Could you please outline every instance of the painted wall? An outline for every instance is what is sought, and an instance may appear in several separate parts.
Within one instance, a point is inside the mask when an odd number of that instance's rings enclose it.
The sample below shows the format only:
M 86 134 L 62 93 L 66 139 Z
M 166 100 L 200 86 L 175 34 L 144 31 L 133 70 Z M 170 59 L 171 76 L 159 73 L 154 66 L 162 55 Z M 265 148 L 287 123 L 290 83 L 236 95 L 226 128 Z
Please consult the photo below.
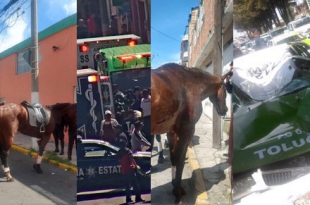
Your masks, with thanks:
M 39 43 L 41 60 L 39 64 L 39 102 L 43 105 L 48 105 L 65 102 L 74 102 L 74 97 L 76 82 L 76 37 L 76 25 L 72 25 L 46 38 L 42 39 Z M 17 52 L 0 59 L 0 98 L 5 97 L 7 102 L 19 103 L 24 100 L 31 101 L 31 72 L 21 74 L 17 74 Z M 52 48 L 53 46 L 57 46 L 59 48 L 54 52 Z

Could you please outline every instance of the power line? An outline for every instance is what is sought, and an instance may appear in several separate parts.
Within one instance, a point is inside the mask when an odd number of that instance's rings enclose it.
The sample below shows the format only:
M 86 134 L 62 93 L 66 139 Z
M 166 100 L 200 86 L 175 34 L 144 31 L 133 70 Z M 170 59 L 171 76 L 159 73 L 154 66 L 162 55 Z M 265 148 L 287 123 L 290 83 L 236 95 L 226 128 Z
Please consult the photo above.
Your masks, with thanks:
M 158 30 L 151 26 L 152 29 L 158 32 L 167 37 L 180 43 L 181 43 L 181 41 L 174 38 Z

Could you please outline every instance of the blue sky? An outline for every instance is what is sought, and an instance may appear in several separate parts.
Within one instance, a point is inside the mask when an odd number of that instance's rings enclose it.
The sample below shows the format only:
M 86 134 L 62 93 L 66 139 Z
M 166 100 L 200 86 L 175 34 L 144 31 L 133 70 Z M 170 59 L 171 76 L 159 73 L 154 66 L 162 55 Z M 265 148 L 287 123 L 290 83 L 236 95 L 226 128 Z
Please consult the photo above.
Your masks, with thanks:
M 16 12 L 12 17 L 8 19 L 3 16 L 0 20 L 0 52 L 1 52 L 15 45 L 31 36 L 31 9 L 30 5 L 32 0 L 19 0 L 17 4 L 20 5 L 19 15 L 18 19 Z M 56 23 L 66 17 L 76 13 L 76 0 L 41 0 L 37 0 L 38 12 L 38 30 L 41 31 L 50 26 Z M 4 0 L 0 2 L 0 10 L 7 4 L 10 0 Z M 3 22 L 5 22 L 4 25 L 8 27 L 3 30 Z M 21 15 L 22 11 L 25 11 L 25 13 Z M 14 8 L 18 8 L 15 5 Z
M 185 28 L 188 23 L 189 16 L 191 9 L 199 5 L 200 0 L 168 0 L 170 1 L 162 0 L 152 0 L 151 3 L 151 35 L 152 61 L 152 69 L 156 68 L 163 64 L 170 62 L 180 63 L 180 47 L 182 39 L 184 35 Z M 162 34 L 163 33 L 171 37 L 170 38 Z

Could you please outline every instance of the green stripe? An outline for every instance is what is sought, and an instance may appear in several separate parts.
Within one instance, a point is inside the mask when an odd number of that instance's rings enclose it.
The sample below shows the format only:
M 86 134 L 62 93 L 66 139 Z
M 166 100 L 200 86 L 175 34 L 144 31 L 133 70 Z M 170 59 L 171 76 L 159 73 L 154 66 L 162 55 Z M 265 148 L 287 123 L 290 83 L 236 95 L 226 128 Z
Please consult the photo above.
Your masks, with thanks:
M 69 16 L 58 22 L 38 33 L 38 40 L 40 41 L 43 39 L 53 35 L 58 32 L 63 30 L 74 25 L 77 25 L 77 14 L 72 14 L 74 15 Z M 8 49 L 0 53 L 0 59 L 2 59 L 10 55 L 20 51 L 30 46 L 31 44 L 31 38 L 29 38 Z M 73 37 L 76 38 L 76 36 Z

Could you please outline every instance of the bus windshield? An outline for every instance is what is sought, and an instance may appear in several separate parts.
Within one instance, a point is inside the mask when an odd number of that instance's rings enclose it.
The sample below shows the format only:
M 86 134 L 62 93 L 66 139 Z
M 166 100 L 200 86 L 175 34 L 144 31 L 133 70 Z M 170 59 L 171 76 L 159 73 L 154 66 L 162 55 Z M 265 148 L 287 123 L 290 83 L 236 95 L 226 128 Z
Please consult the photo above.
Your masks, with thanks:
M 133 89 L 135 86 L 139 86 L 142 89 L 147 89 L 150 87 L 151 81 L 150 77 L 151 75 L 151 71 L 150 67 L 146 67 L 144 68 L 134 69 L 118 71 L 110 73 L 110 77 L 112 82 L 112 84 L 117 84 L 120 91 L 124 92 L 129 89 Z

